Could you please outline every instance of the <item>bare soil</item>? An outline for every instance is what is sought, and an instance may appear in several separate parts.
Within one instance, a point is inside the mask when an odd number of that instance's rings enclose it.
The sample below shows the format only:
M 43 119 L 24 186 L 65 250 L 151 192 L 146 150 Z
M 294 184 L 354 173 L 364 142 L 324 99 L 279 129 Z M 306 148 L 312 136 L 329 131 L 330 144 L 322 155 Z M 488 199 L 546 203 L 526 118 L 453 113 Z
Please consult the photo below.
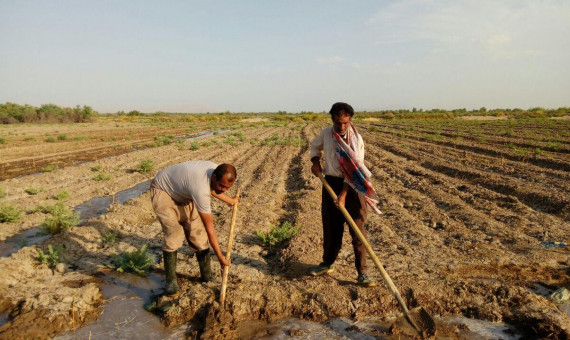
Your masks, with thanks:
M 570 332 L 570 317 L 539 291 L 541 287 L 553 290 L 563 287 L 570 289 L 570 247 L 542 247 L 541 241 L 570 241 L 570 160 L 566 149 L 570 121 L 560 119 L 555 126 L 544 126 L 553 144 L 561 146 L 525 159 L 500 143 L 452 138 L 446 140 L 422 138 L 428 132 L 441 133 L 442 125 L 435 127 L 422 121 L 401 123 L 370 121 L 357 124 L 366 144 L 366 162 L 374 175 L 373 182 L 381 198 L 382 216 L 371 216 L 367 224 L 369 242 L 410 307 L 423 306 L 432 316 L 460 316 L 512 324 L 527 338 L 567 339 Z M 237 130 L 199 140 L 218 142 L 191 150 L 189 141 L 101 158 L 94 162 L 65 166 L 52 172 L 7 179 L 0 183 L 6 194 L 0 203 L 17 205 L 28 211 L 21 222 L 0 224 L 0 240 L 40 225 L 47 215 L 32 210 L 39 204 L 54 204 L 53 196 L 64 187 L 72 194 L 65 203 L 72 208 L 95 197 L 110 195 L 152 178 L 159 169 L 182 161 L 200 159 L 231 163 L 237 167 L 242 197 L 239 206 L 225 310 L 218 305 L 219 285 L 200 283 L 198 265 L 187 247 L 180 250 L 178 272 L 183 292 L 176 298 L 158 297 L 159 304 L 172 307 L 158 316 L 168 328 L 188 324 L 192 338 L 240 338 L 239 325 L 247 321 L 269 322 L 290 317 L 322 322 L 339 316 L 357 320 L 373 316 L 392 323 L 402 312 L 370 260 L 368 273 L 382 283 L 376 288 L 357 287 L 353 252 L 347 230 L 334 273 L 320 277 L 307 276 L 308 269 L 321 261 L 320 182 L 309 172 L 309 143 L 328 122 L 273 125 L 252 119 Z M 0 314 L 9 312 L 9 321 L 0 328 L 0 339 L 45 338 L 82 326 L 98 317 L 103 303 L 99 279 L 108 269 L 112 256 L 147 244 L 153 254 L 160 255 L 162 231 L 153 213 L 148 192 L 122 205 L 114 203 L 105 215 L 91 219 L 40 244 L 24 246 L 9 257 L 0 258 Z M 269 251 L 256 241 L 256 230 L 265 231 L 285 220 L 302 228 L 289 242 Z M 48 244 L 64 244 L 66 265 L 53 271 L 35 260 L 39 249 L 46 249 Z M 231 208 L 220 202 L 214 202 L 215 224 L 224 250 L 231 220 Z M 156 169 L 144 175 L 132 170 L 144 158 L 154 159 Z M 485 134 L 519 143 L 519 137 L 501 135 L 502 126 L 485 126 Z M 305 141 L 303 145 L 296 143 L 270 144 L 261 141 L 274 135 Z M 113 176 L 109 181 L 94 181 L 92 167 L 97 164 Z M 454 327 L 439 324 L 440 335 L 461 338 Z M 105 246 L 101 236 L 109 232 L 117 233 L 117 243 Z M 516 129 L 537 133 L 536 122 L 517 124 Z M 388 338 L 399 330 L 395 327 L 375 336 Z M 43 188 L 37 195 L 29 195 L 24 190 L 30 187 Z M 246 139 L 229 141 L 228 137 L 239 131 Z M 452 129 L 457 122 L 449 120 L 442 127 Z M 161 260 L 151 270 L 162 274 Z M 33 157 L 34 150 L 17 157 Z M 10 143 L 1 151 L 9 154 Z M 403 330 L 401 336 L 414 337 Z

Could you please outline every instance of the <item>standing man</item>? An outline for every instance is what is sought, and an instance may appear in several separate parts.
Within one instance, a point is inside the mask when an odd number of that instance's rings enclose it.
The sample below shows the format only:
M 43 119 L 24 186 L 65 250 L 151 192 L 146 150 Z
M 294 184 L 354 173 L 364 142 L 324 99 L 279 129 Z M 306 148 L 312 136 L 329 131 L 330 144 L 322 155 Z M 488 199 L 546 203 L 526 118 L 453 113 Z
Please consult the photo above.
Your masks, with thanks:
M 176 276 L 177 249 L 181 247 L 185 238 L 197 255 L 201 278 L 204 282 L 213 281 L 210 263 L 210 253 L 209 246 L 211 245 L 222 267 L 230 265 L 230 261 L 226 260 L 221 251 L 214 227 L 213 218 L 211 211 L 211 195 L 231 205 L 236 203 L 238 199 L 227 196 L 224 192 L 232 187 L 237 177 L 235 166 L 227 164 L 218 165 L 209 161 L 189 161 L 183 163 L 172 165 L 162 170 L 156 175 L 151 184 L 151 197 L 153 208 L 161 224 L 165 239 L 163 248 L 164 264 L 166 279 L 166 285 L 165 294 L 174 295 L 180 290 Z
M 355 112 L 349 104 L 338 102 L 331 107 L 330 113 L 333 125 L 322 130 L 320 134 L 312 141 L 310 155 L 312 164 L 311 171 L 316 176 L 323 172 L 320 162 L 323 152 L 325 159 L 325 178 L 338 197 L 338 202 L 334 201 L 323 186 L 322 191 L 322 202 L 321 207 L 323 230 L 323 261 L 317 266 L 310 270 L 311 275 L 316 276 L 332 272 L 334 263 L 342 246 L 342 239 L 346 220 L 338 207 L 340 205 L 344 206 L 362 233 L 366 237 L 364 226 L 367 216 L 367 204 L 376 212 L 381 213 L 376 207 L 377 197 L 368 179 L 371 175 L 364 163 L 364 141 L 350 120 Z M 351 228 L 349 229 L 355 254 L 355 264 L 358 274 L 357 283 L 363 286 L 371 287 L 376 285 L 376 280 L 367 276 L 366 251 L 364 244 L 360 241 Z

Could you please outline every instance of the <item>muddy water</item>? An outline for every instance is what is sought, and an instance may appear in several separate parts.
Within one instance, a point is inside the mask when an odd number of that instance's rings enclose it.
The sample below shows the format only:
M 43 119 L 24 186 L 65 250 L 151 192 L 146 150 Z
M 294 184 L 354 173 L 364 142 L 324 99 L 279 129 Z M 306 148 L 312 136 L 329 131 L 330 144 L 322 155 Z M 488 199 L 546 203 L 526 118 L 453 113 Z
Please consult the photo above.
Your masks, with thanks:
M 79 205 L 74 208 L 74 212 L 79 213 L 82 220 L 86 220 L 98 217 L 104 214 L 113 202 L 123 204 L 128 201 L 139 196 L 150 189 L 151 180 L 147 180 L 147 181 L 140 183 L 133 187 L 119 192 L 114 195 L 94 198 Z
M 163 284 L 160 275 L 151 273 L 146 277 L 142 277 L 131 274 L 111 274 L 102 277 L 107 283 L 102 286 L 103 297 L 108 300 L 104 307 L 101 317 L 96 321 L 83 328 L 69 332 L 55 338 L 63 340 L 90 339 L 173 339 L 184 338 L 186 327 L 171 329 L 166 329 L 155 315 L 145 310 L 142 306 L 151 300 L 152 296 L 160 291 Z
M 6 239 L 4 242 L 0 243 L 0 257 L 7 257 L 16 252 L 23 247 L 28 246 L 42 242 L 50 238 L 52 236 L 48 235 L 42 234 L 40 227 L 35 227 L 24 231 L 19 234 L 13 236 Z
M 376 318 L 366 318 L 357 322 L 346 318 L 335 318 L 323 323 L 319 323 L 291 318 L 287 318 L 268 324 L 253 321 L 241 323 L 238 327 L 239 337 L 245 339 L 335 339 L 383 339 L 390 340 L 412 338 L 404 334 L 414 334 L 411 328 L 407 330 L 402 334 L 390 334 L 390 327 L 392 323 L 384 322 Z M 521 335 L 516 334 L 513 328 L 503 323 L 496 323 L 459 317 L 451 317 L 447 318 L 436 318 L 438 332 L 437 339 L 455 339 L 459 338 L 469 340 L 490 339 L 519 340 Z
M 185 141 L 190 141 L 194 140 L 211 136 L 218 134 L 229 132 L 231 130 L 220 130 L 216 131 L 207 131 L 201 132 L 191 135 L 189 136 L 191 137 L 186 138 Z

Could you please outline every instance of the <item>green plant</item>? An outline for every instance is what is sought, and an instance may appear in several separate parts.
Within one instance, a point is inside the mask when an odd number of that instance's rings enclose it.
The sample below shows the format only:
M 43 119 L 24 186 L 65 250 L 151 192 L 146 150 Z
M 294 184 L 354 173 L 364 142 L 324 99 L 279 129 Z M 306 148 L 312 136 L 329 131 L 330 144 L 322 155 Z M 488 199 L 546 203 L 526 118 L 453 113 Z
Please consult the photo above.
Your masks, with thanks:
M 92 168 L 91 166 L 91 171 L 93 172 L 97 172 L 101 170 L 102 169 L 102 165 L 98 164 L 96 166 L 95 164 Z
M 5 205 L 1 205 L 0 208 L 0 223 L 13 222 L 17 222 L 21 220 L 23 216 L 23 211 L 19 208 L 15 206 L 7 204 Z
M 268 232 L 264 233 L 257 230 L 256 231 L 259 243 L 270 250 L 270 249 L 279 244 L 280 244 L 294 236 L 299 232 L 299 226 L 293 226 L 290 222 L 286 221 L 276 225 Z
M 192 142 L 189 148 L 189 149 L 194 151 L 199 149 L 200 148 L 200 144 L 196 141 L 193 141 L 195 142 Z
M 88 140 L 88 137 L 84 136 L 77 136 L 72 139 L 75 141 L 79 141 Z
M 94 175 L 93 180 L 98 181 L 106 180 L 110 180 L 112 178 L 111 174 L 104 172 L 100 172 L 102 173 L 96 173 L 98 174 Z
M 56 170 L 60 168 L 59 167 L 57 164 L 50 164 L 41 169 L 42 172 L 51 172 Z
M 67 134 L 61 134 L 57 136 L 57 139 L 61 141 L 64 141 L 68 139 L 68 138 Z
M 80 218 L 79 214 L 73 212 L 69 209 L 64 206 L 63 203 L 59 202 L 53 208 L 51 212 L 52 216 L 45 220 L 42 224 L 43 229 L 46 233 L 54 235 L 62 232 L 80 223 Z
M 63 245 L 57 245 L 54 247 L 50 244 L 48 246 L 48 250 L 46 254 L 41 250 L 39 250 L 37 260 L 42 264 L 46 264 L 49 268 L 54 269 L 57 265 L 57 264 L 61 262 L 61 256 L 63 252 Z
M 149 253 L 146 245 L 143 245 L 140 249 L 130 252 L 124 252 L 119 256 L 113 257 L 113 261 L 115 268 L 118 272 L 125 272 L 123 271 L 133 272 L 139 275 L 144 276 L 146 275 L 146 271 L 155 263 L 155 258 Z
M 25 188 L 25 192 L 30 195 L 35 195 L 42 190 L 41 189 L 30 187 L 26 189 Z
M 2 137 L 0 137 L 0 144 L 6 144 L 6 139 Z
M 103 244 L 115 244 L 116 240 L 117 234 L 116 234 L 112 232 L 109 232 L 103 235 L 102 236 L 102 240 Z
M 37 138 L 33 137 L 28 137 L 24 138 L 24 141 L 37 141 Z
M 137 171 L 140 173 L 146 173 L 150 172 L 154 169 L 155 165 L 152 159 L 143 159 L 139 164 L 136 170 Z
M 52 143 L 56 141 L 56 140 L 55 138 L 50 136 L 50 137 L 47 138 L 43 141 L 47 142 Z
M 68 190 L 66 189 L 61 189 L 54 197 L 59 201 L 63 201 L 69 198 L 70 194 Z

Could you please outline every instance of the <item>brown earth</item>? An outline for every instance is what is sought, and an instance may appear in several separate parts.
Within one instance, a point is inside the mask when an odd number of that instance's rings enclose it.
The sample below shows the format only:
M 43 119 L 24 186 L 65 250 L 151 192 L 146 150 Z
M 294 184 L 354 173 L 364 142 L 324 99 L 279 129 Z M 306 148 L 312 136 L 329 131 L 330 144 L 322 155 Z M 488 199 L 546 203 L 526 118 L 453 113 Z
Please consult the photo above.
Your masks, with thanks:
M 404 134 L 382 122 L 368 122 L 357 125 L 366 143 L 366 162 L 374 176 L 372 180 L 381 198 L 382 216 L 370 216 L 367 226 L 368 240 L 410 307 L 422 306 L 432 315 L 447 316 L 454 315 L 513 324 L 528 338 L 568 339 L 570 319 L 552 302 L 537 292 L 537 285 L 551 289 L 570 288 L 569 247 L 542 248 L 541 241 L 570 241 L 569 205 L 570 177 L 568 153 L 545 150 L 533 160 L 512 155 L 507 147 L 470 140 L 445 141 L 420 138 L 431 125 L 412 121 L 405 123 L 411 132 Z M 238 324 L 250 320 L 272 321 L 291 316 L 321 322 L 341 315 L 355 320 L 374 315 L 391 322 L 402 313 L 385 284 L 366 289 L 355 285 L 354 257 L 348 231 L 333 273 L 317 278 L 307 276 L 307 270 L 321 260 L 320 200 L 321 186 L 309 171 L 308 146 L 293 142 L 273 143 L 261 141 L 287 137 L 311 141 L 326 123 L 293 123 L 279 127 L 253 121 L 237 130 L 199 140 L 215 140 L 219 143 L 190 150 L 190 142 L 168 145 L 100 159 L 96 162 L 68 166 L 52 172 L 3 180 L 0 185 L 7 194 L 1 201 L 29 210 L 22 222 L 1 224 L 0 240 L 41 224 L 46 215 L 32 211 L 36 205 L 54 203 L 53 196 L 64 187 L 73 194 L 66 202 L 71 208 L 92 198 L 113 194 L 151 178 L 161 167 L 192 159 L 204 159 L 237 165 L 241 194 L 225 310 L 218 305 L 219 286 L 199 283 L 198 265 L 187 248 L 180 250 L 178 271 L 183 292 L 176 298 L 159 298 L 159 303 L 173 306 L 161 316 L 165 326 L 193 325 L 191 337 L 216 338 L 239 338 Z M 90 220 L 39 245 L 25 246 L 10 257 L 0 258 L 0 313 L 10 312 L 10 321 L 0 328 L 0 338 L 46 338 L 89 322 L 99 314 L 102 298 L 95 280 L 111 262 L 111 256 L 147 244 L 153 253 L 160 254 L 162 231 L 152 211 L 148 192 L 122 205 L 114 204 L 105 215 Z M 268 251 L 257 244 L 255 230 L 266 231 L 283 220 L 302 227 L 289 243 Z M 34 261 L 39 249 L 46 249 L 47 244 L 64 244 L 67 267 L 55 272 Z M 219 240 L 225 250 L 231 217 L 231 208 L 215 201 L 213 208 Z M 132 171 L 145 158 L 153 159 L 157 165 L 153 173 L 143 174 Z M 109 181 L 94 181 L 91 169 L 96 163 L 113 176 Z M 110 231 L 118 235 L 116 244 L 104 245 L 100 237 Z M 497 127 L 487 126 L 486 133 L 504 139 Z M 560 132 L 570 131 L 570 121 L 557 121 Z M 240 131 L 246 141 L 229 141 L 228 136 Z M 27 195 L 24 190 L 29 187 L 44 188 L 38 195 Z M 369 273 L 381 282 L 382 278 L 369 260 Z M 516 128 L 536 132 L 531 121 Z M 569 136 L 559 135 L 559 143 L 564 146 Z M 42 328 L 26 328 L 31 320 Z M 162 272 L 160 262 L 152 270 Z M 415 135 L 412 129 L 423 129 Z

